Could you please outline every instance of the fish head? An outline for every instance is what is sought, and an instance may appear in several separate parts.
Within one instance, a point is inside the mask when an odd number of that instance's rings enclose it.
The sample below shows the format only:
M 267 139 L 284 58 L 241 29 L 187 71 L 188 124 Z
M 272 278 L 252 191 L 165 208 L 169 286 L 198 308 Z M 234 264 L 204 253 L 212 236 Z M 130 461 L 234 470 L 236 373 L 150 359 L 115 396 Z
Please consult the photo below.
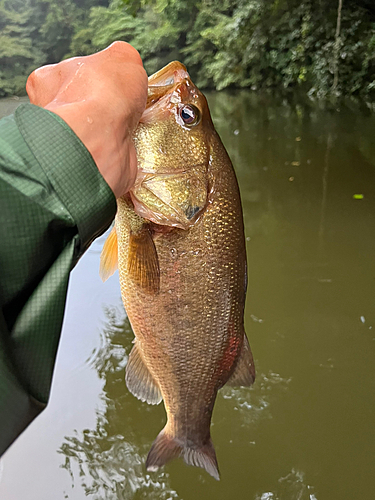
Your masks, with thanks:
M 205 97 L 192 82 L 184 66 L 178 62 L 173 62 L 149 78 L 149 88 L 147 105 L 134 135 L 134 141 L 137 153 L 138 171 L 136 183 L 130 193 L 135 212 L 140 216 L 157 224 L 187 229 L 195 223 L 203 212 L 208 203 L 209 183 L 210 142 L 214 129 Z

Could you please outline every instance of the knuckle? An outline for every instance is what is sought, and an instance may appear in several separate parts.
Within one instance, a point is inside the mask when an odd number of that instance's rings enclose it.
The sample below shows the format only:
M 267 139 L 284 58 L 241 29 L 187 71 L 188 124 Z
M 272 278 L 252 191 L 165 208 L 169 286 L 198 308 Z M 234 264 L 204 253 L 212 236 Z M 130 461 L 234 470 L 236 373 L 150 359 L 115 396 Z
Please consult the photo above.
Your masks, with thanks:
M 49 99 L 56 90 L 56 88 L 60 79 L 60 71 L 55 68 L 59 65 L 48 65 L 35 69 L 30 75 L 26 83 L 26 91 L 32 103 L 42 106 L 46 104 Z
M 106 49 L 111 53 L 124 58 L 129 62 L 132 62 L 143 66 L 142 60 L 140 55 L 138 51 L 134 47 L 128 43 L 123 41 L 115 41 Z

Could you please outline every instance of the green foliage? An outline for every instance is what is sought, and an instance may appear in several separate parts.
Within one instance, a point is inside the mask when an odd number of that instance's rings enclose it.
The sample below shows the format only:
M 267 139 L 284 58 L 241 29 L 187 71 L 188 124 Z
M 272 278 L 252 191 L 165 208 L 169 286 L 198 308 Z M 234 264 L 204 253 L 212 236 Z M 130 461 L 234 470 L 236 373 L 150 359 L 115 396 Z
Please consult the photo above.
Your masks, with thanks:
M 30 68 L 38 64 L 41 59 L 41 53 L 33 46 L 32 39 L 32 27 L 27 23 L 32 13 L 32 9 L 30 2 L 17 1 L 7 2 L 4 0 L 0 0 L 0 96 L 22 92 L 26 79 L 25 75 Z
M 249 87 L 253 89 L 272 89 L 288 92 L 298 89 L 317 97 L 326 97 L 331 95 L 335 68 L 338 67 L 338 84 L 334 95 L 356 95 L 371 101 L 375 94 L 375 13 L 371 0 L 343 0 L 340 36 L 335 39 L 338 0 L 203 0 L 111 0 L 109 4 L 104 0 L 0 0 L 0 96 L 16 92 L 23 86 L 27 73 L 39 64 L 52 63 L 73 55 L 87 55 L 103 48 L 115 40 L 126 40 L 138 49 L 148 72 L 152 73 L 170 61 L 178 59 L 185 63 L 198 86 L 222 89 L 229 87 Z M 335 48 L 338 55 L 335 61 Z
M 84 19 L 92 6 L 100 4 L 102 0 L 0 0 L 0 96 L 25 93 L 25 85 L 27 77 L 36 67 L 44 64 L 55 63 L 62 59 L 69 50 L 73 36 Z

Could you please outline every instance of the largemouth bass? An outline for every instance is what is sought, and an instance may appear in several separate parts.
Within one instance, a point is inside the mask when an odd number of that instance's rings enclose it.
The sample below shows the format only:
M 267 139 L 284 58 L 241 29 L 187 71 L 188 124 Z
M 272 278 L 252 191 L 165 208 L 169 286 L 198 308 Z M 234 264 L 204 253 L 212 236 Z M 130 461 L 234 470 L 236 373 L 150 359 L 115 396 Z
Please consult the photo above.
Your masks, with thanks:
M 149 95 L 146 109 L 134 136 L 139 171 L 136 183 L 129 195 L 119 199 L 115 226 L 104 246 L 101 259 L 101 275 L 104 280 L 112 274 L 118 264 L 123 302 L 135 335 L 135 340 L 126 369 L 126 383 L 130 392 L 142 401 L 157 405 L 163 400 L 167 415 L 167 423 L 154 442 L 146 460 L 147 470 L 154 471 L 174 457 L 182 456 L 187 464 L 202 467 L 215 478 L 219 479 L 217 459 L 210 435 L 210 423 L 217 392 L 224 384 L 250 386 L 255 378 L 253 358 L 245 333 L 243 319 L 246 288 L 246 257 L 242 211 L 238 185 L 231 162 L 221 141 L 214 128 L 205 98 L 192 82 L 184 66 L 176 61 L 149 78 Z

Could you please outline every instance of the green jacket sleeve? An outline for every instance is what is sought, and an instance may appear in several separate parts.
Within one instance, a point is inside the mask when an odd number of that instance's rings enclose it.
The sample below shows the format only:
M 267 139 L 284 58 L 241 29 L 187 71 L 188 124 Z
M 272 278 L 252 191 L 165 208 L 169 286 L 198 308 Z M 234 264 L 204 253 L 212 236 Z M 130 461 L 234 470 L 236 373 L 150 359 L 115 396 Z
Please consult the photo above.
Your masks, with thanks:
M 17 109 L 15 115 L 0 120 L 0 369 L 0 455 L 47 404 L 56 354 L 61 330 L 70 270 L 95 238 L 105 231 L 115 215 L 116 203 L 113 193 L 99 172 L 90 154 L 68 125 L 56 115 L 31 104 L 24 104 Z

